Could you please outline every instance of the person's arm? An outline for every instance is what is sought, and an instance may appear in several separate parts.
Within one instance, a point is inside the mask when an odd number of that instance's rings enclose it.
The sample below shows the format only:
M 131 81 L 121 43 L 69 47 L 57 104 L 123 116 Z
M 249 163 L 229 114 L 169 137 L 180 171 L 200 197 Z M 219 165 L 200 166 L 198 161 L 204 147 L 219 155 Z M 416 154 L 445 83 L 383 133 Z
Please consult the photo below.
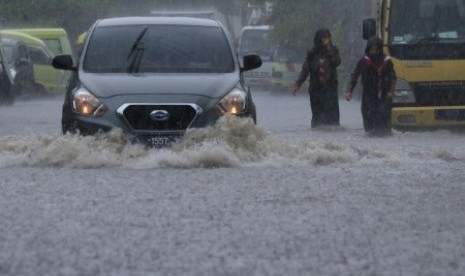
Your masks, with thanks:
M 352 99 L 353 89 L 354 89 L 361 74 L 362 63 L 361 59 L 357 64 L 354 70 L 350 75 L 349 82 L 346 89 L 345 93 L 345 97 L 347 101 L 350 101 Z
M 305 81 L 307 78 L 309 74 L 309 71 L 308 58 L 306 58 L 305 61 L 302 66 L 298 79 L 296 80 L 292 91 L 294 95 L 296 94 L 301 86 Z

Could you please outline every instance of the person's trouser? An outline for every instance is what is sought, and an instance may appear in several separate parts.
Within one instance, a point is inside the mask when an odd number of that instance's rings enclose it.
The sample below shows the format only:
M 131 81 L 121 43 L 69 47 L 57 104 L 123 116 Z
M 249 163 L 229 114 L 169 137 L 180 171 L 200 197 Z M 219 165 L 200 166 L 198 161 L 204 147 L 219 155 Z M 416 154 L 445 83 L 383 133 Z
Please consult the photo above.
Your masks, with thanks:
M 339 107 L 338 90 L 336 85 L 327 85 L 317 88 L 309 89 L 310 101 L 312 116 L 311 126 L 314 127 L 321 125 L 340 125 L 340 114 Z

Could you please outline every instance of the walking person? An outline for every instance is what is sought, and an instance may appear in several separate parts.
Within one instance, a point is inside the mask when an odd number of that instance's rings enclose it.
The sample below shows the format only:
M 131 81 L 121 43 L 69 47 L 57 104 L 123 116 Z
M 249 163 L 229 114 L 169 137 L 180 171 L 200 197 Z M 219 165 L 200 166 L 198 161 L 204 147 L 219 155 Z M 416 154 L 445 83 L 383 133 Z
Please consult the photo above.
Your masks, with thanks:
M 361 110 L 363 119 L 363 123 L 365 131 L 369 136 L 386 136 L 391 135 L 391 116 L 392 98 L 397 78 L 391 58 L 383 53 L 383 41 L 377 37 L 373 37 L 368 40 L 364 56 L 358 62 L 354 70 L 351 74 L 347 89 L 346 88 L 345 97 L 348 102 L 352 99 L 353 90 L 357 83 L 359 77 L 361 76 L 361 83 L 363 88 Z
M 293 88 L 293 93 L 295 96 L 299 89 L 309 76 L 309 86 L 308 90 L 310 97 L 310 102 L 312 115 L 311 124 L 312 128 L 325 125 L 340 125 L 340 118 L 338 92 L 338 88 L 337 67 L 341 64 L 341 60 L 338 48 L 332 44 L 330 31 L 326 29 L 320 29 L 315 34 L 313 47 L 308 51 L 307 55 L 298 78 Z

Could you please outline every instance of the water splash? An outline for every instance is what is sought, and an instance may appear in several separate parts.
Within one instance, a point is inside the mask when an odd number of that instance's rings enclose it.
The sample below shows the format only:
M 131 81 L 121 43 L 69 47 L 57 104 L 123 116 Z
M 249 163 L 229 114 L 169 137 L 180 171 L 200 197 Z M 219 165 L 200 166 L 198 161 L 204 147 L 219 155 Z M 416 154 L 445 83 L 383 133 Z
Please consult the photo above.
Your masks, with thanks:
M 351 163 L 363 161 L 379 160 L 391 162 L 405 162 L 401 160 L 424 159 L 436 159 L 446 161 L 454 161 L 465 160 L 465 153 L 444 151 L 423 152 L 399 150 L 395 151 L 374 150 L 336 142 L 315 142 L 307 140 L 293 141 L 277 137 L 256 126 L 251 119 L 242 119 L 231 116 L 225 116 L 214 125 L 209 127 L 189 130 L 181 141 L 167 148 L 157 149 L 146 149 L 143 145 L 131 143 L 121 130 L 117 129 L 94 136 L 67 135 L 53 136 L 42 134 L 30 134 L 25 136 L 0 138 L 0 167 L 13 166 L 42 166 L 82 168 L 120 167 L 138 169 L 163 168 L 214 168 L 219 167 L 264 166 L 302 165 L 327 166 L 332 164 Z

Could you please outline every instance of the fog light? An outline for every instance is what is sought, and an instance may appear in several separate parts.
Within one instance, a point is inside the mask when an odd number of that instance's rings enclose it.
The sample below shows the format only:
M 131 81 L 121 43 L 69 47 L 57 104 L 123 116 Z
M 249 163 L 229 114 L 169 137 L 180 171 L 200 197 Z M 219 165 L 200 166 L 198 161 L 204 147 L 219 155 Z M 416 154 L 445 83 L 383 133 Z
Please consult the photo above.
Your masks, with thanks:
M 416 116 L 410 115 L 400 115 L 399 117 L 398 115 L 397 121 L 402 124 L 414 124 L 416 120 L 415 117 Z

